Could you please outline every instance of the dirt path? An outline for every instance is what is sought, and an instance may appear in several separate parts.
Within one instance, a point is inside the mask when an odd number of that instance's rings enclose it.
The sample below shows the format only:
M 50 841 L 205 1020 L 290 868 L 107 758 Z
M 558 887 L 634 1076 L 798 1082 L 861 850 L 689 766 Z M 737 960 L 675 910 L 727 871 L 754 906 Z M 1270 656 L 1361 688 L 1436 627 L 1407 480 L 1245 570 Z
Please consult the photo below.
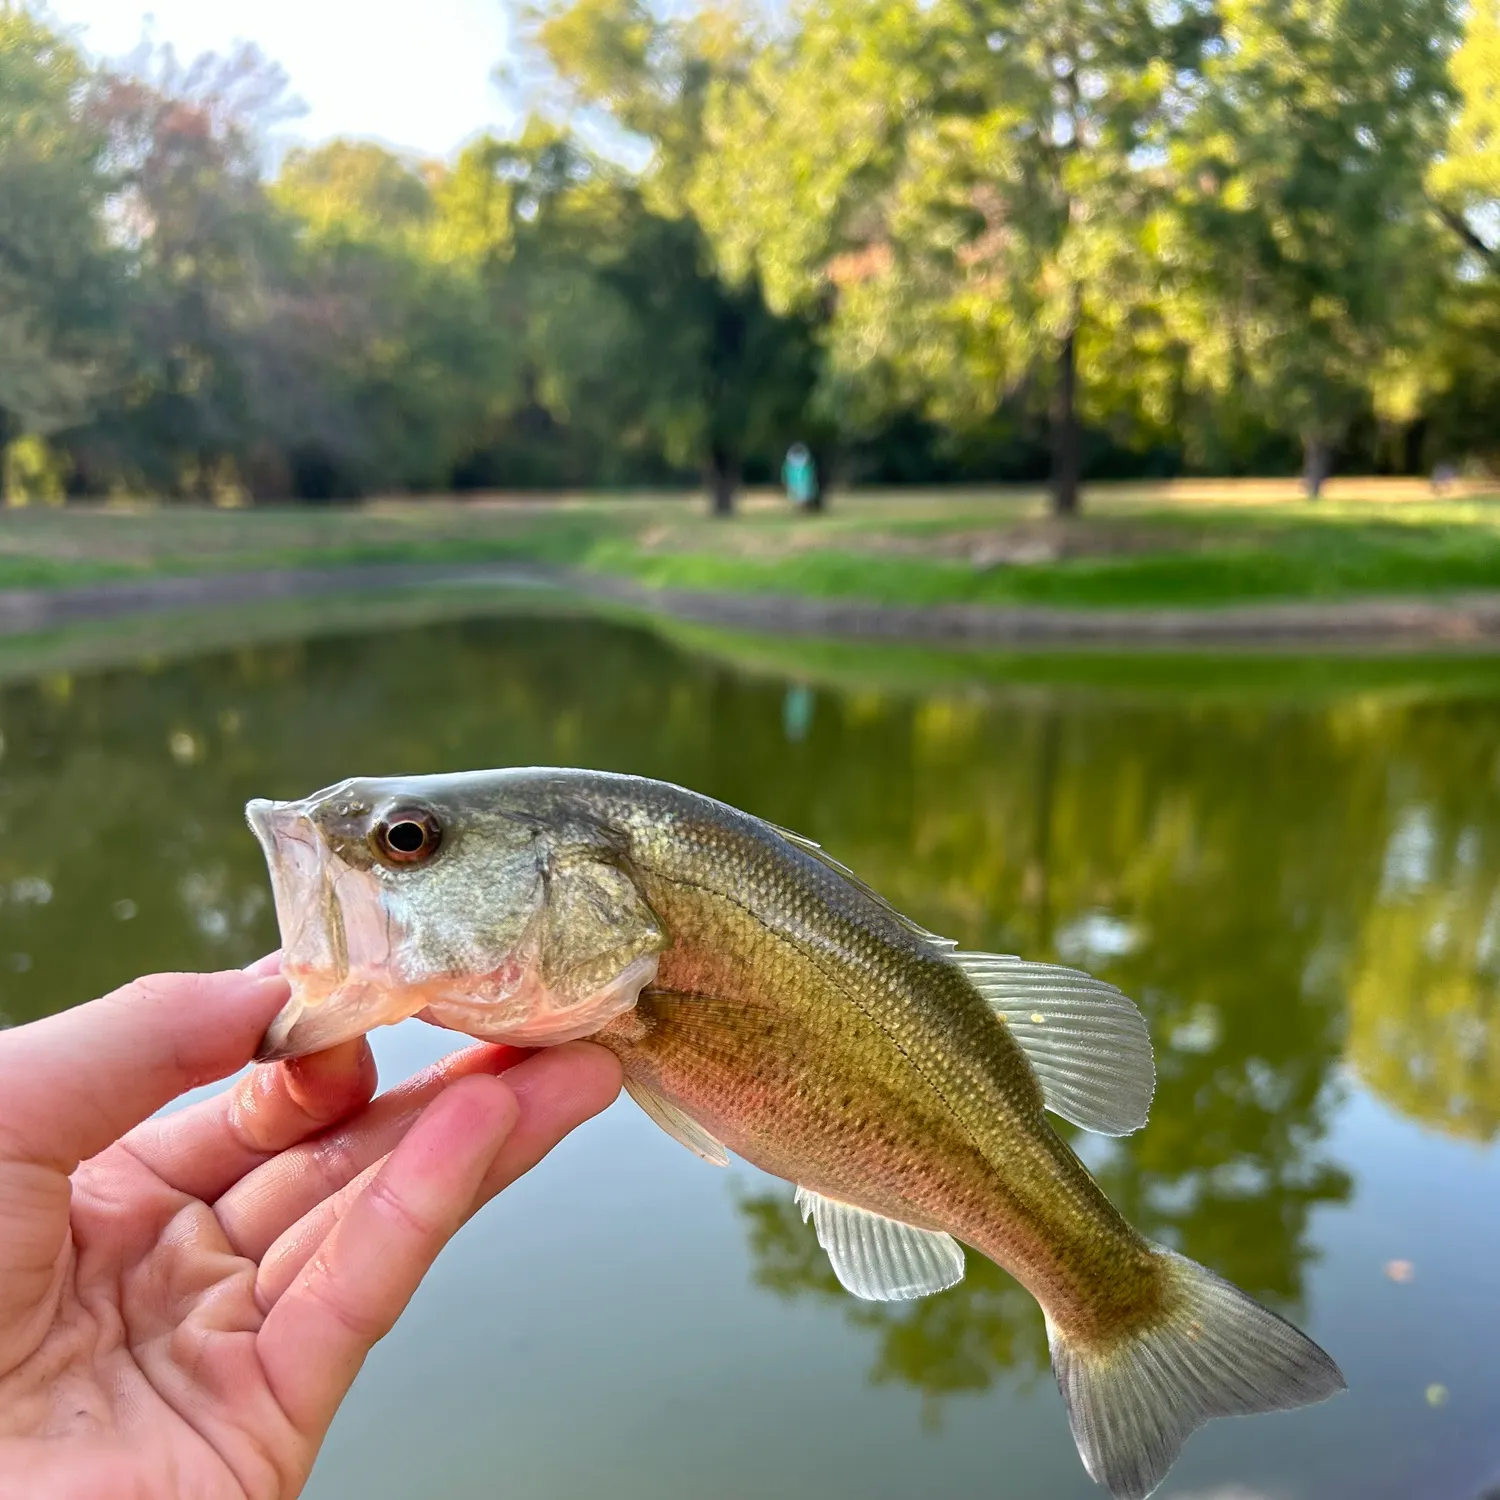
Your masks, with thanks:
M 0 635 L 24 635 L 90 620 L 434 585 L 544 586 L 582 597 L 698 623 L 748 631 L 970 645 L 1106 647 L 1134 649 L 1251 648 L 1285 650 L 1345 649 L 1398 650 L 1500 649 L 1500 593 L 1477 593 L 1435 600 L 1386 599 L 1231 606 L 1217 609 L 1086 610 L 1044 607 L 896 606 L 849 600 L 657 590 L 605 575 L 508 563 L 504 565 L 388 565 L 315 569 L 288 569 L 115 581 L 55 589 L 0 590 Z
M 185 611 L 252 603 L 437 584 L 526 582 L 535 580 L 510 578 L 511 569 L 447 565 L 378 565 L 319 569 L 273 569 L 235 573 L 152 577 L 55 588 L 0 589 L 0 635 L 22 635 L 88 621 L 155 613 Z

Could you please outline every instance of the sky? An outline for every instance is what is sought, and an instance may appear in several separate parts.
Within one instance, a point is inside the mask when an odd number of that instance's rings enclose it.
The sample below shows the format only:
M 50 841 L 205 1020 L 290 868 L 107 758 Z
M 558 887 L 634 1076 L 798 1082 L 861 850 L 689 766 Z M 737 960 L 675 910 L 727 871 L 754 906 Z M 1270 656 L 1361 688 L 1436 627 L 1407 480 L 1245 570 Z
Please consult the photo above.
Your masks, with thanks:
M 503 0 L 358 0 L 51 0 L 46 14 L 72 32 L 95 57 L 116 57 L 131 51 L 148 33 L 157 44 L 171 44 L 185 63 L 205 51 L 226 52 L 238 41 L 252 41 L 290 75 L 290 92 L 307 106 L 307 113 L 279 133 L 312 142 L 340 134 L 365 137 L 428 156 L 448 156 L 465 140 L 487 127 L 505 132 L 515 121 L 490 75 L 509 47 Z

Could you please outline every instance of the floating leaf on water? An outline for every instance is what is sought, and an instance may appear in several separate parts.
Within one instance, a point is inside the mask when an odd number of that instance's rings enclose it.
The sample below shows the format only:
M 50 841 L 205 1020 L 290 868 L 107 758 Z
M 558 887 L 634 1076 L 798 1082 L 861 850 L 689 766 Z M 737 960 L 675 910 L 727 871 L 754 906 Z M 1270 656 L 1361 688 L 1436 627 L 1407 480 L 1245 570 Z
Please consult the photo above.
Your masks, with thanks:
M 1435 1408 L 1444 1405 L 1449 1397 L 1448 1387 L 1440 1383 L 1433 1383 L 1426 1386 L 1425 1398 L 1428 1405 Z
M 12 881 L 10 888 L 10 896 L 13 901 L 22 905 L 46 905 L 52 900 L 54 893 L 53 887 L 49 881 L 39 876 L 25 876 Z
M 180 765 L 190 765 L 201 759 L 201 747 L 199 742 L 190 732 L 178 731 L 169 735 L 168 746 L 172 758 Z
M 112 908 L 114 916 L 121 921 L 130 921 L 138 914 L 137 904 L 129 898 L 124 898 L 114 902 Z

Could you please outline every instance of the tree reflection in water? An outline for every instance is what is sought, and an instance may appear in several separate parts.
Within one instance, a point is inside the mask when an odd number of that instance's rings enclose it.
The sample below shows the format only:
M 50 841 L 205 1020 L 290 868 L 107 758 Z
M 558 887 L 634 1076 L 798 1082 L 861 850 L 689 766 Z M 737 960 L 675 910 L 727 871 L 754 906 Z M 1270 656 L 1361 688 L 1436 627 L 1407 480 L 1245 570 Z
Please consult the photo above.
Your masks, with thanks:
M 850 1325 L 874 1334 L 878 1348 L 869 1376 L 877 1384 L 897 1382 L 914 1387 L 924 1395 L 924 1419 L 937 1423 L 943 1397 L 986 1390 L 1003 1374 L 1025 1385 L 1050 1368 L 1042 1316 L 1034 1301 L 1009 1275 L 975 1251 L 968 1251 L 965 1279 L 944 1293 L 905 1303 L 873 1303 L 856 1300 L 839 1286 L 809 1226 L 804 1225 L 788 1193 L 744 1194 L 737 1203 L 745 1222 L 756 1284 L 787 1298 L 814 1296 L 839 1305 Z

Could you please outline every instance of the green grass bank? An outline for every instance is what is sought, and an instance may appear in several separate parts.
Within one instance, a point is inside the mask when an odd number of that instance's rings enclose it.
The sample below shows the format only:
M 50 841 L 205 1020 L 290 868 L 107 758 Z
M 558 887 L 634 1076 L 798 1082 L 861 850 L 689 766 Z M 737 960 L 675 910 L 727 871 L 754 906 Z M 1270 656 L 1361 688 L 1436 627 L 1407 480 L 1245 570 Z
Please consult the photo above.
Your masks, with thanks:
M 1434 596 L 1500 588 L 1500 491 L 1434 499 L 1409 482 L 1372 481 L 1336 487 L 1328 499 L 1309 504 L 1286 483 L 1095 487 L 1085 497 L 1085 515 L 1065 523 L 1050 519 L 1041 493 L 1011 490 L 862 493 L 836 496 L 825 516 L 794 517 L 773 497 L 753 495 L 733 521 L 713 520 L 696 497 L 672 497 L 378 501 L 356 507 L 269 507 L 229 511 L 143 504 L 12 510 L 0 513 L 0 588 L 62 587 L 114 578 L 384 562 L 545 564 L 613 574 L 660 588 L 856 599 L 891 605 L 969 604 L 1115 608 L 1198 608 L 1271 601 L 1333 601 L 1375 596 Z

